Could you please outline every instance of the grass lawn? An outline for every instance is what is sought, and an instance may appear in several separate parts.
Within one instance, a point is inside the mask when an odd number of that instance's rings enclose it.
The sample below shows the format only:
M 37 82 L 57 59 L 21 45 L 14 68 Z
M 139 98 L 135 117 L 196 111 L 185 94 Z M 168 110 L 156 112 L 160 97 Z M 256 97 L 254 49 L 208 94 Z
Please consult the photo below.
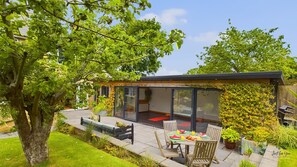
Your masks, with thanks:
M 73 166 L 86 166 L 90 167 L 93 166 L 116 167 L 124 167 L 137 166 L 129 162 L 121 159 L 120 159 L 95 148 L 88 144 L 70 136 L 56 132 L 52 132 L 49 139 L 49 143 L 50 158 L 48 159 L 50 160 L 39 166 L 46 166 L 57 167 L 64 166 L 62 167 Z M 24 155 L 18 138 L 11 138 L 7 139 L 0 139 L 0 166 L 18 167 L 19 166 L 28 166 Z
M 297 165 L 297 149 L 289 149 L 284 152 L 285 151 L 283 151 L 279 159 L 278 167 L 296 167 Z

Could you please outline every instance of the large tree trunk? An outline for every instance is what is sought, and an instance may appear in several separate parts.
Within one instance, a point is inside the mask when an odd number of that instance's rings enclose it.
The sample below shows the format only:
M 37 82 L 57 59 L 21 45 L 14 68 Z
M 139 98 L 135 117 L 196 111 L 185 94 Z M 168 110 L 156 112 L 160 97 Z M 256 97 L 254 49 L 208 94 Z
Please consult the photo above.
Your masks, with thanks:
M 35 165 L 47 160 L 49 155 L 47 144 L 48 139 L 50 134 L 51 128 L 53 122 L 54 112 L 47 112 L 43 111 L 37 107 L 33 107 L 27 112 L 23 106 L 22 100 L 16 98 L 12 98 L 13 106 L 16 110 L 16 114 L 12 115 L 14 120 L 15 125 L 17 129 L 24 153 L 27 160 L 30 165 Z M 37 97 L 39 96 L 34 96 Z
M 53 115 L 50 115 L 48 119 L 52 120 L 46 123 L 49 123 L 47 124 L 39 124 L 43 126 L 34 127 L 36 128 L 31 128 L 32 125 L 27 126 L 22 126 L 23 122 L 20 122 L 20 120 L 15 120 L 15 124 L 18 130 L 19 137 L 22 144 L 22 147 L 26 158 L 28 162 L 32 166 L 48 160 L 49 155 L 47 143 L 48 139 L 50 135 L 51 128 L 53 117 Z
M 26 106 L 24 102 L 23 95 L 18 91 L 12 91 L 12 94 L 7 96 L 11 103 L 11 107 L 15 110 L 12 115 L 16 128 L 17 129 L 24 153 L 28 162 L 31 166 L 38 164 L 47 160 L 49 156 L 48 148 L 47 143 L 51 130 L 52 125 L 55 112 L 59 111 L 59 107 L 56 107 L 60 100 L 64 95 L 64 93 L 58 93 L 47 97 L 43 99 L 43 103 L 40 101 L 41 97 L 41 93 L 36 93 L 33 99 L 26 99 L 27 104 Z M 40 103 L 44 104 L 47 103 L 48 107 L 43 106 L 43 108 L 39 107 Z M 28 101 L 33 101 L 33 103 L 28 103 Z M 45 108 L 45 110 L 42 109 Z
M 23 150 L 27 160 L 30 164 L 30 165 L 34 165 L 38 164 L 47 160 L 48 158 L 49 157 L 47 144 L 48 136 L 41 133 L 36 132 L 30 136 L 28 140 L 23 141 L 24 140 L 21 140 L 22 142 Z

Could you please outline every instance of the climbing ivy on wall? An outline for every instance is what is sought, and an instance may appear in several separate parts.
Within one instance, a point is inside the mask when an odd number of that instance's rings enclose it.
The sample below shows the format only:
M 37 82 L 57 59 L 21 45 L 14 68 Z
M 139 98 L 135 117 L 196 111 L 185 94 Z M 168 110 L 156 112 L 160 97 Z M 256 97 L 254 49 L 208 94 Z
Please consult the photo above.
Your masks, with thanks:
M 109 97 L 107 98 L 106 99 L 105 104 L 106 110 L 108 114 L 109 115 L 111 116 L 113 112 L 114 106 L 114 99 L 115 101 L 114 96 L 115 91 L 114 93 L 114 88 L 115 87 L 111 86 L 110 87 Z
M 223 92 L 220 98 L 220 116 L 222 123 L 223 127 L 232 127 L 237 130 L 243 135 L 247 135 L 258 127 L 270 127 L 274 125 L 277 121 L 275 113 L 275 103 L 271 103 L 274 98 L 273 91 L 273 86 L 266 84 L 230 84 L 223 86 Z

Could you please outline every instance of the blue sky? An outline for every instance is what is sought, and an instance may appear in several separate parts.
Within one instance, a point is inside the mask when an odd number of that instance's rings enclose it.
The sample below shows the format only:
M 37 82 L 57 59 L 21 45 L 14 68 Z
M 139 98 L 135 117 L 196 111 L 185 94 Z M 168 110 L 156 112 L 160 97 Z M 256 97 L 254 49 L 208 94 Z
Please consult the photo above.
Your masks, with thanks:
M 186 34 L 186 38 L 182 47 L 180 50 L 175 50 L 172 54 L 161 59 L 162 66 L 156 74 L 157 75 L 174 75 L 186 73 L 189 69 L 197 67 L 198 58 L 195 56 L 202 52 L 204 46 L 208 46 L 215 43 L 218 38 L 219 32 L 224 32 L 228 26 L 228 19 L 230 18 L 233 26 L 234 26 L 241 30 L 250 30 L 255 28 L 268 29 L 278 27 L 279 29 L 275 32 L 275 36 L 284 35 L 284 41 L 291 45 L 292 56 L 297 56 L 297 0 L 248 0 L 244 1 L 226 0 L 209 0 L 205 1 L 199 0 L 149 0 L 153 7 L 141 13 L 140 19 L 155 17 L 162 25 L 163 29 L 168 31 L 175 28 L 181 29 Z

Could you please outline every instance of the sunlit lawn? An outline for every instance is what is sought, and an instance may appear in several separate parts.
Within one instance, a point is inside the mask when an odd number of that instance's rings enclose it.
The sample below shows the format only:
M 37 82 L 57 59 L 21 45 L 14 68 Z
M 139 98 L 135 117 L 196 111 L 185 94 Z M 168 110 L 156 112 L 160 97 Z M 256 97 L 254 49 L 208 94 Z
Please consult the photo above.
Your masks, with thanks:
M 279 162 L 278 167 L 297 167 L 297 149 L 289 149 L 285 151 L 282 151 L 282 153 L 279 159 Z
M 127 161 L 120 159 L 95 148 L 88 144 L 70 136 L 56 132 L 53 132 L 50 137 L 49 141 L 50 157 L 49 161 L 39 166 L 45 166 L 58 167 L 62 166 L 64 167 L 83 166 L 87 166 L 89 167 L 93 166 L 116 167 L 124 167 L 137 166 Z M 26 161 L 18 138 L 11 138 L 7 139 L 0 139 L 0 166 L 11 167 L 28 166 Z

